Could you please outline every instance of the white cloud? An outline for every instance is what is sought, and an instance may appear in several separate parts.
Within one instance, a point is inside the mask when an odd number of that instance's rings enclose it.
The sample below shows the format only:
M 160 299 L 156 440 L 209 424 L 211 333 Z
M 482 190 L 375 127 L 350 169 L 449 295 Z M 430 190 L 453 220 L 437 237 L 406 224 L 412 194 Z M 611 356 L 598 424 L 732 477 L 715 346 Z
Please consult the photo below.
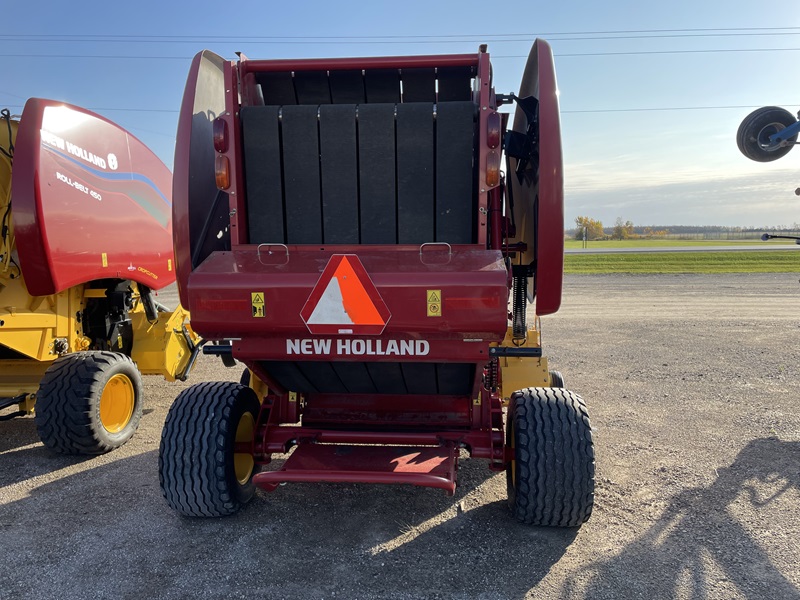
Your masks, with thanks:
M 598 178 L 597 166 L 580 165 L 579 185 L 574 185 L 568 181 L 565 192 L 565 226 L 570 227 L 578 215 L 589 216 L 611 226 L 618 216 L 639 225 L 690 225 L 759 226 L 791 224 L 800 221 L 800 199 L 793 192 L 800 183 L 800 172 L 788 169 L 774 170 L 767 173 L 747 174 L 707 178 L 702 170 L 671 173 L 672 182 L 666 177 L 657 179 L 638 176 L 627 177 L 624 170 L 614 173 L 613 177 Z

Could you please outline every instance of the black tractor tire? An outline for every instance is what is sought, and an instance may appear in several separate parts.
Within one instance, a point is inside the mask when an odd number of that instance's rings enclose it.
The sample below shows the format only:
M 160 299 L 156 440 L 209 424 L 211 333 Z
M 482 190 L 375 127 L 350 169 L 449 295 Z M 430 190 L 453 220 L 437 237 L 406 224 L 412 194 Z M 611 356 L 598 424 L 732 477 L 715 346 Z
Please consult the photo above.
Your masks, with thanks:
M 252 476 L 259 470 L 251 454 L 235 453 L 236 442 L 253 441 L 260 406 L 253 389 L 234 382 L 206 382 L 194 385 L 181 392 L 170 409 L 162 433 L 159 455 L 159 476 L 162 492 L 169 506 L 183 516 L 196 517 L 214 517 L 231 515 L 251 500 L 255 492 Z
M 531 525 L 558 527 L 577 527 L 588 520 L 592 512 L 594 500 L 595 462 L 591 428 L 585 403 L 578 394 L 559 388 L 530 388 L 513 393 L 507 425 L 507 442 L 513 449 L 513 459 L 507 467 L 507 480 L 509 505 L 513 514 L 520 522 Z
M 788 111 L 779 107 L 770 106 L 760 108 L 749 114 L 742 122 L 737 132 L 737 144 L 740 150 L 747 158 L 759 162 L 768 162 L 776 160 L 784 156 L 790 151 L 797 140 L 797 134 L 787 140 L 787 145 L 769 149 L 769 137 L 795 123 L 797 119 Z
M 549 370 L 550 382 L 550 387 L 555 388 L 566 388 L 563 376 L 560 371 L 554 370 Z
M 47 370 L 41 381 L 36 395 L 35 422 L 40 439 L 51 450 L 62 454 L 96 455 L 108 452 L 126 443 L 135 433 L 142 415 L 142 399 L 143 395 L 141 375 L 133 361 L 125 354 L 103 351 L 74 352 L 57 358 Z

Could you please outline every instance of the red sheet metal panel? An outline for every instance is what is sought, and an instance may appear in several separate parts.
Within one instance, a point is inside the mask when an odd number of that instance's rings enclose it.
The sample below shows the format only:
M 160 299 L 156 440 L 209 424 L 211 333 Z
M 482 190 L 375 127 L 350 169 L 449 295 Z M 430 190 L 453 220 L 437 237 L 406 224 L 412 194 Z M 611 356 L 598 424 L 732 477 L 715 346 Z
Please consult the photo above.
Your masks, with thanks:
M 280 72 L 330 70 L 342 70 L 355 69 L 360 70 L 380 68 L 384 69 L 395 68 L 409 69 L 414 68 L 476 66 L 478 58 L 477 54 L 462 54 L 458 55 L 437 55 L 343 58 L 304 59 L 264 60 L 242 60 L 242 74 L 265 71 Z
M 105 278 L 131 279 L 157 290 L 175 281 L 172 249 L 171 174 L 165 165 L 137 139 L 117 125 L 87 110 L 54 101 L 34 98 L 26 102 L 17 137 L 12 185 L 14 227 L 20 262 L 29 292 L 36 296 L 53 294 L 85 282 Z
M 213 144 L 213 120 L 225 112 L 225 100 L 224 59 L 210 51 L 202 51 L 194 57 L 186 83 L 179 117 L 174 165 L 173 192 L 174 243 L 180 299 L 183 306 L 189 306 L 186 283 L 194 265 L 202 261 L 215 248 L 208 243 L 217 240 L 215 227 L 225 227 L 230 223 L 227 194 L 218 193 L 214 168 L 215 152 Z M 225 223 L 219 221 L 219 215 L 224 215 Z
M 259 472 L 252 478 L 255 485 L 272 492 L 279 484 L 289 482 L 306 482 L 406 484 L 443 489 L 451 495 L 455 492 L 458 451 L 453 444 L 436 447 L 404 447 L 301 444 L 291 455 L 279 470 Z
M 517 237 L 511 243 L 520 241 L 528 244 L 528 251 L 522 255 L 523 263 L 527 264 L 536 259 L 535 295 L 537 315 L 544 315 L 556 312 L 560 308 L 562 285 L 564 242 L 563 171 L 558 94 L 552 51 L 549 44 L 537 38 L 531 50 L 520 87 L 519 98 L 534 96 L 539 100 L 539 155 L 538 178 L 533 185 L 521 184 L 513 174 L 509 177 L 514 199 L 514 212 L 517 231 Z M 527 123 L 524 113 L 519 107 L 515 114 L 513 130 L 524 133 Z M 512 172 L 516 167 L 516 159 L 512 159 Z
M 506 306 L 508 301 L 507 272 L 500 252 L 454 247 L 451 254 L 433 252 L 421 254 L 419 248 L 409 249 L 402 247 L 362 247 L 337 247 L 344 254 L 357 251 L 363 268 L 388 309 L 383 337 L 392 335 L 405 337 L 410 333 L 437 336 L 456 335 L 460 338 L 479 338 L 486 343 L 501 340 L 507 328 Z M 313 338 L 301 313 L 310 299 L 323 271 L 335 253 L 329 250 L 297 249 L 293 247 L 270 254 L 241 247 L 231 252 L 215 252 L 191 273 L 187 286 L 194 329 L 208 339 L 239 338 L 259 338 L 264 351 L 263 359 L 268 358 L 266 337 L 279 340 L 280 352 L 275 357 L 287 356 L 286 339 Z M 436 291 L 441 310 L 430 314 L 428 299 Z M 342 327 L 331 333 L 353 338 L 360 336 L 345 330 L 353 327 Z

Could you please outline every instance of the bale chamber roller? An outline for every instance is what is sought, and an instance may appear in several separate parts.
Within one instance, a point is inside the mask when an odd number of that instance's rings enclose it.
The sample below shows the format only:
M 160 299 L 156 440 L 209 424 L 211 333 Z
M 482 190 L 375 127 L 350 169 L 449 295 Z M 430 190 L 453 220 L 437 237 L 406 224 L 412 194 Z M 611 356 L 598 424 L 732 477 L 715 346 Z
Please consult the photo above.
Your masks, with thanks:
M 556 82 L 550 46 L 538 39 L 533 46 L 518 95 L 499 96 L 492 87 L 489 55 L 482 46 L 477 54 L 369 58 L 227 61 L 207 50 L 195 56 L 186 86 L 179 122 L 173 192 L 174 236 L 180 299 L 191 312 L 195 329 L 210 342 L 203 351 L 247 366 L 240 382 L 201 383 L 181 392 L 170 411 L 162 436 L 159 461 L 162 490 L 170 506 L 185 516 L 216 516 L 234 513 L 253 496 L 256 486 L 270 491 L 291 482 L 353 482 L 428 486 L 454 493 L 460 453 L 487 460 L 491 471 L 506 471 L 511 509 L 523 523 L 576 527 L 591 516 L 595 458 L 584 400 L 564 388 L 560 373 L 550 370 L 541 349 L 537 317 L 555 312 L 560 304 L 563 255 L 562 167 Z M 498 107 L 514 102 L 517 110 L 510 127 Z M 272 456 L 292 451 L 280 468 L 270 464 Z

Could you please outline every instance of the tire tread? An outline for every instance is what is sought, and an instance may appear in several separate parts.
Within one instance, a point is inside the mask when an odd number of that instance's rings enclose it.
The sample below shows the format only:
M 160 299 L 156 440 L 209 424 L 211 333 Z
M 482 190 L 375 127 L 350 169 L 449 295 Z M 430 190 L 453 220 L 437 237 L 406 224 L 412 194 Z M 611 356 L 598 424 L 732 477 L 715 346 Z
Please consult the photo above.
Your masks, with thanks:
M 508 418 L 513 419 L 512 433 L 515 437 L 516 487 L 509 472 L 509 499 L 513 513 L 523 523 L 542 526 L 577 527 L 588 520 L 592 512 L 594 500 L 595 461 L 591 429 L 585 404 L 578 394 L 559 388 L 529 388 L 512 394 L 513 408 Z
M 163 495 L 169 506 L 183 516 L 194 517 L 211 517 L 226 516 L 237 512 L 252 496 L 252 489 L 244 490 L 231 483 L 228 441 L 230 435 L 235 435 L 233 420 L 234 408 L 240 402 L 250 403 L 244 409 L 257 411 L 258 403 L 250 388 L 231 382 L 204 382 L 192 386 L 181 392 L 169 410 L 162 433 L 159 454 L 159 479 Z
M 96 455 L 111 451 L 128 441 L 135 431 L 142 416 L 142 389 L 141 376 L 132 360 L 127 355 L 103 351 L 87 351 L 73 353 L 57 358 L 47 370 L 40 383 L 37 393 L 34 419 L 40 439 L 49 449 L 62 454 Z M 134 385 L 136 396 L 133 415 L 124 430 L 118 434 L 109 435 L 100 423 L 97 405 L 109 373 L 121 369 Z

